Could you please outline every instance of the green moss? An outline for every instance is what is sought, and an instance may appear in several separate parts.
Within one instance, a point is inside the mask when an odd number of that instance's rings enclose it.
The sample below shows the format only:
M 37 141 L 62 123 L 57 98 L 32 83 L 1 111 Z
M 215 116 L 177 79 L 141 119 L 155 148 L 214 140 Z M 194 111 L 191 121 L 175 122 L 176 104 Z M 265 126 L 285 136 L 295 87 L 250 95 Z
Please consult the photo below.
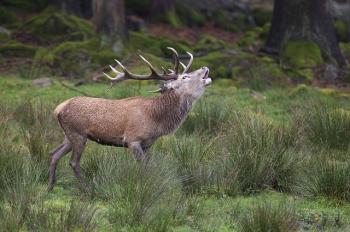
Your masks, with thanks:
M 178 17 L 177 16 L 175 11 L 170 11 L 168 12 L 164 15 L 162 20 L 161 21 L 170 25 L 173 27 L 177 28 L 181 26 L 181 23 Z
M 23 44 L 15 41 L 11 41 L 0 46 L 0 52 L 3 57 L 14 57 L 18 58 L 20 57 L 25 58 L 30 57 L 34 57 L 37 50 L 37 48 L 32 46 Z
M 344 42 L 348 42 L 350 38 L 350 26 L 345 22 L 341 20 L 335 20 L 334 24 L 336 31 L 337 36 L 339 41 Z
M 63 75 L 76 76 L 84 76 L 86 72 L 98 67 L 106 65 L 114 61 L 112 60 L 119 57 L 117 55 L 106 48 L 99 48 L 99 40 L 93 39 L 89 40 L 81 42 L 77 42 L 71 41 L 62 43 L 55 47 L 49 52 L 43 55 L 41 63 L 42 62 L 48 65 L 58 71 Z
M 223 10 L 220 9 L 213 12 L 212 20 L 215 24 L 217 26 L 223 29 L 236 32 L 241 30 L 239 29 L 242 28 L 243 30 L 242 19 L 245 18 L 241 16 L 237 21 L 233 22 L 233 21 L 230 15 L 230 12 Z
M 207 35 L 204 35 L 195 45 L 193 49 L 195 51 L 213 51 L 221 49 L 228 47 L 228 44 L 227 44 L 223 41 L 215 37 Z
M 176 49 L 180 54 L 185 54 L 186 51 L 191 51 L 191 50 L 188 46 L 183 43 L 178 42 L 174 42 L 165 38 L 157 38 L 144 33 L 134 32 L 130 32 L 129 37 L 129 47 L 131 50 L 140 51 L 153 54 L 153 55 L 158 56 L 163 56 L 168 57 L 172 55 L 171 51 L 168 50 L 167 47 L 172 47 Z
M 16 15 L 9 9 L 4 7 L 0 7 L 0 25 L 9 25 L 16 23 L 18 21 Z
M 238 43 L 239 46 L 243 47 L 247 47 L 256 46 L 259 38 L 259 33 L 260 35 L 259 29 L 255 29 L 257 30 L 252 30 L 245 32 L 243 36 L 240 39 Z
M 177 3 L 176 6 L 176 14 L 183 24 L 190 26 L 203 26 L 205 22 L 206 18 L 202 13 L 190 7 L 185 4 L 179 3 Z
M 263 27 L 266 23 L 270 23 L 272 20 L 272 13 L 274 13 L 270 10 L 266 9 L 264 9 L 257 8 L 252 10 L 252 15 L 257 26 Z
M 307 41 L 289 41 L 283 46 L 282 55 L 282 59 L 287 63 L 292 66 L 296 68 L 309 68 L 317 66 L 322 64 L 323 62 L 321 51 L 317 44 Z
M 340 48 L 345 57 L 346 57 L 350 58 L 350 45 L 349 41 L 348 43 L 342 43 L 344 42 L 340 43 Z
M 162 53 L 160 44 L 160 40 L 157 38 L 155 38 L 144 33 L 134 32 L 130 32 L 129 35 L 129 39 L 128 44 L 129 42 L 129 47 L 133 50 L 139 50 L 148 52 L 161 57 Z
M 266 40 L 267 40 L 270 30 L 271 27 L 271 23 L 269 23 L 271 22 L 267 23 L 261 28 L 260 37 L 261 39 Z
M 55 43 L 63 41 L 72 41 L 85 40 L 92 37 L 94 35 L 93 28 L 90 22 L 77 17 L 60 12 L 53 8 L 48 8 L 40 14 L 35 16 L 27 22 L 22 26 L 21 30 L 25 31 L 40 39 L 44 43 Z

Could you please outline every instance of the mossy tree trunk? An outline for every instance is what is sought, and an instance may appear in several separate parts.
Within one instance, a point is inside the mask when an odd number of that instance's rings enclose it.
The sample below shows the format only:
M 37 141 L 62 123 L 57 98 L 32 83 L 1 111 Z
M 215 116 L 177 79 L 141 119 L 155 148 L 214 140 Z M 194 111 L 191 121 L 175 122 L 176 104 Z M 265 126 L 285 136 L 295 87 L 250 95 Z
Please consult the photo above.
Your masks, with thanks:
M 75 15 L 86 18 L 91 18 L 92 16 L 92 0 L 50 0 L 49 2 L 53 5 L 62 10 Z
M 275 0 L 274 5 L 274 12 L 269 36 L 264 50 L 268 52 L 281 54 L 284 45 L 289 41 L 310 41 L 317 44 L 321 50 L 326 60 L 337 64 L 341 67 L 346 66 L 346 62 L 339 48 L 331 14 L 330 0 Z
M 127 30 L 125 21 L 124 6 L 124 0 L 93 0 L 93 21 L 97 32 L 102 34 L 104 39 L 110 42 L 116 44 L 126 39 L 127 35 Z M 117 47 L 115 50 L 119 50 Z

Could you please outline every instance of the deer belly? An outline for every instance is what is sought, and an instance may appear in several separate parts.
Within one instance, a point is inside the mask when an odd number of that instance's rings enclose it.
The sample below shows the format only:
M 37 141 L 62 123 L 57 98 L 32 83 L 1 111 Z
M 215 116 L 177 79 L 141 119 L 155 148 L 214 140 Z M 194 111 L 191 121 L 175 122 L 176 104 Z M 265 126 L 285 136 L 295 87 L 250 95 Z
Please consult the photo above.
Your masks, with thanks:
M 120 147 L 127 147 L 127 144 L 123 142 L 123 137 L 113 136 L 107 138 L 103 136 L 99 136 L 91 133 L 88 133 L 87 136 L 87 138 L 93 141 L 102 145 L 106 145 Z

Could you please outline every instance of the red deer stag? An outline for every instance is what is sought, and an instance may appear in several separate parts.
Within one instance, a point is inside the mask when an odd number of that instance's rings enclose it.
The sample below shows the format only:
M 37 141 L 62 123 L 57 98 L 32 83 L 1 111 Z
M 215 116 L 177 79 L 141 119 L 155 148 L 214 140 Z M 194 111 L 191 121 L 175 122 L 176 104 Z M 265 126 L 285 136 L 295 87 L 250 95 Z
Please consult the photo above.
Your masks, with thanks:
M 144 57 L 140 56 L 143 61 L 147 64 L 151 71 L 150 75 L 143 75 L 133 74 L 118 61 L 116 61 L 124 72 L 117 71 L 114 67 L 110 66 L 116 77 L 111 77 L 105 73 L 106 77 L 112 81 L 112 85 L 118 82 L 129 79 L 138 80 L 161 80 L 165 81 L 159 90 L 160 96 L 147 98 L 141 97 L 134 97 L 117 100 L 112 100 L 88 97 L 75 97 L 65 101 L 56 107 L 54 113 L 65 134 L 65 138 L 62 144 L 53 151 L 49 171 L 49 177 L 48 190 L 52 191 L 55 181 L 55 172 L 59 159 L 72 150 L 72 155 L 69 163 L 73 170 L 77 179 L 82 183 L 83 181 L 80 168 L 80 159 L 86 143 L 87 139 L 92 140 L 100 144 L 121 147 L 126 147 L 130 149 L 138 160 L 142 160 L 147 159 L 146 150 L 160 137 L 172 133 L 179 127 L 184 120 L 191 109 L 193 104 L 203 93 L 207 85 L 211 84 L 212 80 L 208 77 L 209 71 L 208 67 L 203 67 L 195 71 L 188 73 L 193 61 L 193 55 L 189 52 L 190 60 L 187 66 L 180 62 L 178 54 L 175 49 L 169 48 L 174 54 L 174 70 L 169 69 L 168 71 L 163 68 L 163 73 L 158 73 L 152 65 Z M 184 69 L 182 73 L 178 72 L 180 64 Z

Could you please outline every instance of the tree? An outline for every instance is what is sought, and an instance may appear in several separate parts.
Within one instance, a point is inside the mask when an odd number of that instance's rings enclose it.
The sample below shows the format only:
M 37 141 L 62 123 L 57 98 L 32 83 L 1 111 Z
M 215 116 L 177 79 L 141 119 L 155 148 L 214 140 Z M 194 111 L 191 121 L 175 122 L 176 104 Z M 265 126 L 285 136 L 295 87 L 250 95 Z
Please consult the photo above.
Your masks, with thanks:
M 274 10 L 271 28 L 267 42 L 264 50 L 268 52 L 275 52 L 280 54 L 285 43 L 289 41 L 311 41 L 318 45 L 324 56 L 328 61 L 334 61 L 341 67 L 346 66 L 346 61 L 341 52 L 337 40 L 330 9 L 330 0 L 275 0 L 274 5 Z
M 53 5 L 62 10 L 75 15 L 86 18 L 91 18 L 92 16 L 92 0 L 50 0 L 49 2 Z
M 105 38 L 113 43 L 126 39 L 127 35 L 127 31 L 125 22 L 124 7 L 124 0 L 93 0 L 93 21 L 97 32 L 105 36 Z

